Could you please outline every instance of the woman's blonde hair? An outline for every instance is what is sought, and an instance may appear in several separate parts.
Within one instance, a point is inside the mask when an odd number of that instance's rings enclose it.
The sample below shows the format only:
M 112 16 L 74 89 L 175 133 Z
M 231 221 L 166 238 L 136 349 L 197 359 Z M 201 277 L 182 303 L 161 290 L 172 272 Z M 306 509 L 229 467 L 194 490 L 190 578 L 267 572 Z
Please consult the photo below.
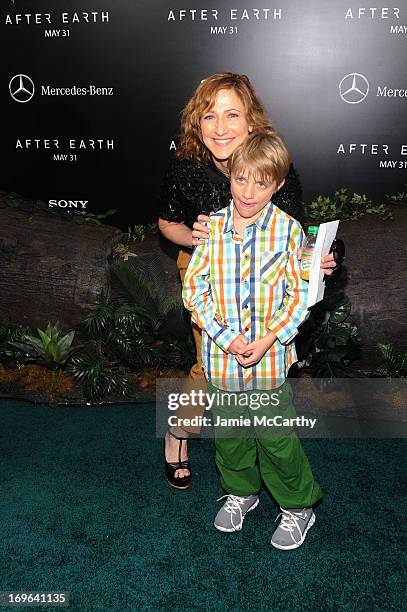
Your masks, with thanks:
M 228 160 L 228 168 L 230 176 L 235 176 L 246 171 L 263 181 L 276 181 L 278 185 L 288 174 L 291 162 L 290 156 L 281 135 L 277 132 L 266 131 L 252 134 L 240 145 L 236 149 Z
M 203 163 L 209 163 L 211 159 L 211 153 L 206 147 L 202 140 L 200 123 L 203 116 L 213 105 L 218 91 L 224 89 L 230 89 L 236 92 L 244 106 L 248 124 L 252 127 L 254 132 L 261 130 L 273 129 L 265 110 L 247 76 L 228 72 L 214 74 L 207 78 L 198 86 L 193 95 L 183 110 L 181 116 L 181 129 L 180 140 L 176 155 L 180 158 Z

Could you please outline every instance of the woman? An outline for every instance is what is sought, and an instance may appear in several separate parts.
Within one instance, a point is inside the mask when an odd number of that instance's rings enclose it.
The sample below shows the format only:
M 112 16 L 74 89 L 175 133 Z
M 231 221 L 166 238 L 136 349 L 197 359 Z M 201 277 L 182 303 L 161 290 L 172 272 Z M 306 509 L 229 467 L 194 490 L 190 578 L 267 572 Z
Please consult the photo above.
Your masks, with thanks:
M 182 282 L 191 256 L 192 249 L 209 235 L 205 225 L 210 213 L 228 205 L 230 201 L 230 185 L 227 169 L 227 163 L 230 156 L 252 131 L 274 129 L 248 78 L 243 75 L 228 73 L 218 73 L 207 78 L 198 87 L 182 112 L 180 142 L 174 162 L 169 166 L 164 180 L 159 225 L 160 230 L 166 238 L 180 247 L 177 263 Z M 172 429 L 165 436 L 165 463 L 168 481 L 173 487 L 181 489 L 188 488 L 192 479 L 187 453 L 187 433 L 196 433 L 197 429 L 191 428 L 187 431 Z M 299 179 L 292 165 L 284 186 L 273 197 L 273 203 L 303 224 L 305 213 Z M 197 362 L 191 369 L 190 375 L 192 379 L 203 379 L 200 330 L 193 326 L 194 337 L 197 349 Z M 332 253 L 322 259 L 321 266 L 329 276 L 337 266 Z M 179 410 L 178 417 L 183 418 Z

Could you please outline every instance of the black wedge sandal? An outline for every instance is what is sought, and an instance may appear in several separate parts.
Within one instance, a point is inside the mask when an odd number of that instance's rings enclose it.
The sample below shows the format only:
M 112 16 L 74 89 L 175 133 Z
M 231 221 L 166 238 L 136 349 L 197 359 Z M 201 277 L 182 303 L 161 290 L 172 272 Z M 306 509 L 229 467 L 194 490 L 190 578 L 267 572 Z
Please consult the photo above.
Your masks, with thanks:
M 189 439 L 186 437 L 180 437 L 168 430 L 167 433 L 179 441 L 178 462 L 171 463 L 166 461 L 165 452 L 165 437 L 164 440 L 164 451 L 165 469 L 168 482 L 172 487 L 180 490 L 189 488 L 191 484 L 191 479 L 192 475 L 189 460 L 181 461 L 182 441 Z M 182 477 L 175 477 L 175 473 L 181 469 L 185 469 L 189 470 L 189 475 Z

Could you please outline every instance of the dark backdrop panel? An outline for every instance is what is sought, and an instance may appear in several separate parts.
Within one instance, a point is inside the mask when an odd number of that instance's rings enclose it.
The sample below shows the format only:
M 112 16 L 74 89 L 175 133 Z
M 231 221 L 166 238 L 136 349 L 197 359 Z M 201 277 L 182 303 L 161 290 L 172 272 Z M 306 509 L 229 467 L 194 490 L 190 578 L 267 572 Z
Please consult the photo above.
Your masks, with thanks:
M 407 146 L 406 129 L 407 81 L 406 52 L 407 3 L 394 8 L 371 10 L 351 1 L 283 0 L 266 7 L 255 0 L 233 0 L 196 2 L 87 0 L 86 4 L 77 0 L 41 1 L 18 0 L 2 3 L 1 18 L 2 61 L 0 70 L 3 125 L 1 189 L 45 200 L 85 200 L 88 212 L 101 212 L 113 207 L 119 211 L 112 223 L 123 225 L 152 220 L 156 214 L 160 178 L 173 152 L 171 145 L 176 139 L 180 111 L 199 82 L 211 73 L 227 70 L 248 74 L 276 125 L 284 133 L 302 180 L 307 201 L 319 193 L 329 193 L 343 185 L 378 199 L 401 188 L 406 178 Z M 17 74 L 28 75 L 37 89 L 31 101 L 18 103 L 9 94 L 9 81 Z M 42 86 L 77 88 L 104 87 L 113 95 L 42 95 Z M 60 148 L 16 148 L 17 139 L 58 139 Z M 355 74 L 360 93 L 352 91 L 340 97 L 339 84 L 345 76 Z M 101 150 L 68 148 L 69 139 L 88 144 L 89 139 L 102 140 Z M 46 30 L 68 30 L 70 35 L 46 36 Z M 78 156 L 71 161 L 54 160 L 54 154 Z M 342 94 L 352 83 L 352 76 L 343 82 Z M 380 167 L 380 163 L 392 161 L 395 168 Z M 212 28 L 227 28 L 216 33 Z M 52 23 L 45 21 L 48 12 Z M 87 24 L 83 12 L 89 13 Z M 40 23 L 34 22 L 36 12 Z M 63 13 L 68 23 L 62 23 Z

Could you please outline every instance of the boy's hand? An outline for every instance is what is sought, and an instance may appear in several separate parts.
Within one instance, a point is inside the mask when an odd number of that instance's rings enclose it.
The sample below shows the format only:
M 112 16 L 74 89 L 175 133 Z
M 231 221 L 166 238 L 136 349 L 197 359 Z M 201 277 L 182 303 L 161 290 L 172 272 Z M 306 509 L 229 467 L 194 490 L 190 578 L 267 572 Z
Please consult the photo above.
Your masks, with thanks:
M 254 365 L 260 361 L 264 355 L 271 347 L 278 337 L 273 332 L 269 331 L 266 336 L 263 337 L 248 344 L 240 350 L 236 356 L 238 363 L 246 368 Z
M 240 334 L 231 344 L 228 349 L 228 353 L 235 355 L 239 354 L 239 350 L 244 352 L 245 348 L 248 344 L 248 341 L 243 334 Z
M 196 220 L 193 225 L 192 236 L 192 245 L 195 246 L 202 244 L 204 240 L 209 238 L 210 232 L 209 228 L 207 224 L 208 224 L 210 220 L 210 216 L 205 215 L 201 213 Z

